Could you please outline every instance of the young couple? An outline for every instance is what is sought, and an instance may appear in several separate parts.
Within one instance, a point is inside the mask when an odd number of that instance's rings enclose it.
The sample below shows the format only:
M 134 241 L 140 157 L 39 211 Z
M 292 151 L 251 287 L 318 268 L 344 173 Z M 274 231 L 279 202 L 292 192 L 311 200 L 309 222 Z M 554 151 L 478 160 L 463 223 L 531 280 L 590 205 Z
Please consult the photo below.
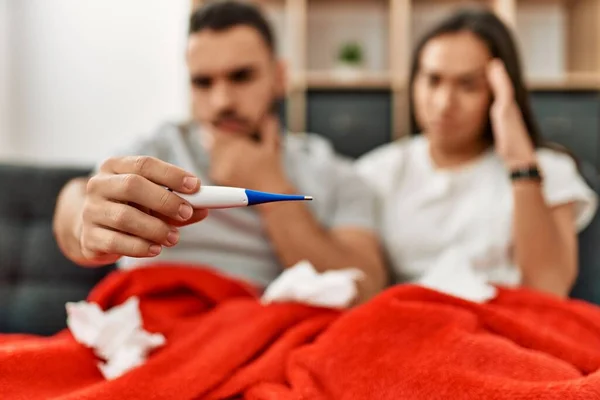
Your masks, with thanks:
M 272 112 L 273 104 L 285 94 L 285 69 L 275 55 L 275 38 L 263 15 L 250 4 L 227 1 L 208 5 L 196 10 L 191 17 L 186 56 L 192 90 L 194 122 L 183 125 L 166 125 L 100 164 L 89 178 L 70 181 L 59 195 L 54 226 L 56 238 L 65 255 L 82 266 L 94 267 L 118 262 L 121 268 L 139 267 L 157 260 L 203 264 L 264 288 L 284 270 L 302 260 L 309 260 L 319 271 L 352 267 L 362 268 L 366 278 L 360 282 L 358 302 L 364 302 L 390 284 L 388 266 L 395 281 L 418 280 L 450 250 L 459 251 L 493 283 L 524 286 L 567 297 L 578 273 L 577 233 L 589 223 L 596 210 L 596 196 L 581 177 L 575 160 L 563 151 L 551 148 L 544 142 L 533 117 L 517 51 L 507 28 L 494 14 L 484 11 L 458 11 L 427 34 L 415 50 L 410 79 L 411 115 L 414 135 L 374 150 L 353 164 L 336 156 L 329 144 L 317 135 L 285 135 Z M 181 193 L 194 193 L 202 185 L 222 185 L 285 193 L 303 193 L 316 197 L 312 203 L 269 204 L 250 208 L 211 211 L 192 209 L 190 204 L 164 186 Z

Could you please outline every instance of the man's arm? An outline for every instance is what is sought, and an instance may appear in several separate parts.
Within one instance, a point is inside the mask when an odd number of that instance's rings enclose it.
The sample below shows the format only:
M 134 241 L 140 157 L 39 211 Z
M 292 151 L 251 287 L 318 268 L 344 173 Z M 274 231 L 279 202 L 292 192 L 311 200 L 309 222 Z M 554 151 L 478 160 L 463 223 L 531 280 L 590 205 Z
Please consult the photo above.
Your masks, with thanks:
M 266 204 L 257 207 L 267 232 L 283 265 L 289 267 L 302 260 L 309 260 L 317 270 L 321 271 L 354 267 L 363 271 L 365 276 L 359 284 L 359 303 L 365 301 L 387 287 L 389 276 L 387 272 L 379 237 L 376 232 L 377 218 L 377 198 L 356 174 L 350 165 L 337 160 L 333 168 L 336 202 L 330 217 L 330 227 L 322 226 L 305 202 Z M 284 193 L 297 193 L 297 189 L 286 179 L 273 181 L 265 179 L 261 181 L 260 190 Z
M 302 260 L 308 260 L 320 271 L 355 267 L 365 272 L 365 278 L 359 285 L 359 302 L 367 300 L 386 286 L 387 276 L 376 234 L 370 230 L 375 230 L 375 198 L 370 191 L 355 174 L 352 166 L 333 159 L 332 170 L 323 172 L 331 173 L 337 202 L 332 212 L 330 230 L 323 227 L 304 203 L 280 203 L 257 206 L 267 232 L 283 266 L 290 267 Z M 214 129 L 209 131 L 212 139 L 210 149 L 211 156 L 210 175 L 212 181 L 220 185 L 248 188 L 261 191 L 292 194 L 297 192 L 286 173 L 282 159 L 280 127 L 276 117 L 268 116 L 260 127 L 261 141 L 254 142 L 244 137 L 224 133 Z
M 81 252 L 80 234 L 82 219 L 82 213 L 85 201 L 87 178 L 75 178 L 67 183 L 61 191 L 58 196 L 53 222 L 53 231 L 59 247 L 65 256 L 75 263 L 82 266 L 97 266 L 110 264 L 117 259 L 96 260 L 92 261 L 85 258 Z
M 286 267 L 290 267 L 302 260 L 309 260 L 318 271 L 356 267 L 364 272 L 365 278 L 359 282 L 359 303 L 366 301 L 384 288 L 388 282 L 378 238 L 375 234 L 361 228 L 342 227 L 329 230 L 322 227 L 305 204 L 301 203 L 267 204 L 259 207 L 263 222 L 270 238 L 282 263 Z

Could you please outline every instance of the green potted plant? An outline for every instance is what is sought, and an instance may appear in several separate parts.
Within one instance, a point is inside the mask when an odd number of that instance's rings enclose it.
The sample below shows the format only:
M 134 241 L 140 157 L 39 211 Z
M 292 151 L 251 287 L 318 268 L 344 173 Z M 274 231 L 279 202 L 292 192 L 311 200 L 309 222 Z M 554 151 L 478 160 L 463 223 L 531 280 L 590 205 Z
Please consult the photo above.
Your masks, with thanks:
M 337 75 L 342 78 L 347 78 L 349 79 L 356 78 L 361 74 L 364 61 L 364 56 L 362 46 L 357 42 L 352 41 L 343 43 L 339 50 L 337 60 Z

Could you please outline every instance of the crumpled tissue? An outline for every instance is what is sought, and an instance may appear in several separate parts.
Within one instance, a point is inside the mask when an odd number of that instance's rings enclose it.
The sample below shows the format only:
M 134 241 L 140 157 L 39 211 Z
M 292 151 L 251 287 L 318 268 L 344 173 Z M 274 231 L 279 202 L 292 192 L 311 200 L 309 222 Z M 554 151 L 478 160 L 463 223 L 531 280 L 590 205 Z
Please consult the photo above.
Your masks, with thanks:
M 286 270 L 267 287 L 261 299 L 263 304 L 278 302 L 297 302 L 320 307 L 338 309 L 349 308 L 358 295 L 357 281 L 363 278 L 364 274 L 361 270 L 354 268 L 331 270 L 319 273 L 309 261 L 303 260 Z
M 78 342 L 94 350 L 95 354 L 104 361 L 98 363 L 99 370 L 106 379 L 115 379 L 132 369 L 143 364 L 149 352 L 165 344 L 165 337 L 158 333 L 149 333 L 143 329 L 141 315 L 139 309 L 139 301 L 137 297 L 131 297 L 127 301 L 104 312 L 97 304 L 84 301 L 74 303 L 70 302 L 66 304 L 68 328 Z
M 445 252 L 423 277 L 416 282 L 420 285 L 441 292 L 473 302 L 482 303 L 494 298 L 497 294 L 497 289 L 489 283 L 484 273 L 475 269 L 467 253 L 458 248 L 452 248 Z

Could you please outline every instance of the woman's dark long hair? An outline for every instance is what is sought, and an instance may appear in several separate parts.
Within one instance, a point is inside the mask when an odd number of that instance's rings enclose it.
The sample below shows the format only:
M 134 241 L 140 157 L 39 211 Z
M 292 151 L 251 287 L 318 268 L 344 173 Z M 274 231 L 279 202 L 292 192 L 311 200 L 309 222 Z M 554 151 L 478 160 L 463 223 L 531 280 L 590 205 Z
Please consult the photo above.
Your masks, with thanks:
M 504 64 L 513 86 L 516 101 L 520 109 L 529 135 L 536 148 L 547 144 L 543 142 L 540 131 L 533 114 L 528 93 L 523 80 L 521 62 L 512 34 L 505 24 L 491 11 L 483 8 L 466 8 L 457 11 L 442 21 L 422 37 L 414 50 L 412 57 L 409 82 L 410 132 L 417 135 L 421 129 L 418 125 L 415 115 L 413 93 L 413 86 L 420 67 L 420 60 L 423 49 L 431 40 L 445 34 L 463 32 L 470 32 L 482 40 L 487 46 L 493 58 L 499 58 Z M 488 112 L 488 118 L 484 135 L 492 144 L 494 139 Z

